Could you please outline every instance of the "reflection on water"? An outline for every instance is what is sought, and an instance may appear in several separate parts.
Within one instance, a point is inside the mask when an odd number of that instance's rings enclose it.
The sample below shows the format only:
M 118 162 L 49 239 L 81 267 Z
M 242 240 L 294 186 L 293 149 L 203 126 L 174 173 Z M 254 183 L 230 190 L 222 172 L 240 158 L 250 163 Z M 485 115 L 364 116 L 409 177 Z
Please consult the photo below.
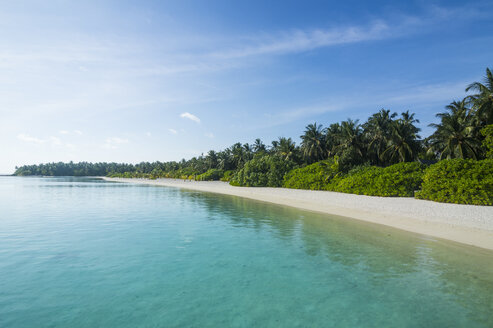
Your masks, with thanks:
M 493 319 L 493 252 L 452 242 L 415 234 L 388 227 L 346 218 L 303 211 L 270 204 L 265 204 L 238 197 L 224 197 L 211 194 L 189 191 L 180 191 L 190 199 L 207 207 L 209 213 L 227 213 L 227 218 L 236 225 L 257 230 L 272 229 L 274 236 L 295 244 L 301 240 L 304 252 L 310 256 L 324 256 L 347 267 L 363 267 L 374 275 L 371 282 L 377 287 L 382 285 L 389 279 L 405 279 L 414 273 L 426 271 L 430 284 L 439 288 L 471 312 L 475 320 L 485 323 L 491 323 Z M 473 312 L 482 306 L 485 310 L 481 316 Z
M 74 327 L 151 326 L 260 326 L 379 327 L 384 326 L 429 327 L 493 327 L 493 252 L 417 235 L 386 227 L 344 218 L 313 213 L 234 197 L 169 188 L 106 182 L 96 179 L 74 178 L 0 178 L 0 326 L 70 326 Z

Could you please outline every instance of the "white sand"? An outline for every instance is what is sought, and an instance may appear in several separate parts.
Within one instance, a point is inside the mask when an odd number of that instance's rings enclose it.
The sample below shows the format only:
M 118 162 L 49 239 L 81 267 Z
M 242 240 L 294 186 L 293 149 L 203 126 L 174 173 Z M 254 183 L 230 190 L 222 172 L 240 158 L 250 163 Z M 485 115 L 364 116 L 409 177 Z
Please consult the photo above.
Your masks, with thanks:
M 379 197 L 356 195 L 325 191 L 300 190 L 280 188 L 234 187 L 224 182 L 210 182 L 188 181 L 169 179 L 148 180 L 140 179 L 103 178 L 109 181 L 125 182 L 166 186 L 237 196 L 329 214 L 337 215 L 384 225 L 429 236 L 441 238 L 487 249 L 493 250 L 493 206 L 483 206 L 447 204 L 402 197 Z

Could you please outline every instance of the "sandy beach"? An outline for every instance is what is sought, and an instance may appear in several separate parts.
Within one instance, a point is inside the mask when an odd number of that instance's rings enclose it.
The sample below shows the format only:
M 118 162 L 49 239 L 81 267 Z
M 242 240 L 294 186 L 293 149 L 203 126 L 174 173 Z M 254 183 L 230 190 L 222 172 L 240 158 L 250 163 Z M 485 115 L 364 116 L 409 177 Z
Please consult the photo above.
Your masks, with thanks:
M 105 178 L 108 181 L 157 185 L 237 196 L 307 210 L 331 214 L 393 227 L 399 229 L 432 237 L 440 238 L 487 249 L 493 250 L 493 207 L 468 205 L 449 204 L 420 200 L 412 198 L 378 197 L 348 194 L 324 191 L 303 190 L 280 188 L 234 187 L 224 182 L 214 181 L 208 182 L 167 179 L 150 180 L 142 179 Z

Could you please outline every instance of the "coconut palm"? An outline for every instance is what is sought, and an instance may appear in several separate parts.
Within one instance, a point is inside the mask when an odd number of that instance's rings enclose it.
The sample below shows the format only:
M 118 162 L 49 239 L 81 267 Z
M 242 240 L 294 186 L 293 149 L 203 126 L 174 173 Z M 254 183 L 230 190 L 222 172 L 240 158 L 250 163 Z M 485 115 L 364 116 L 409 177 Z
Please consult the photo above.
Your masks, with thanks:
M 469 96 L 467 99 L 472 103 L 474 112 L 481 125 L 493 124 L 493 75 L 490 69 L 488 67 L 486 70 L 486 75 L 483 83 L 477 82 L 472 83 L 466 88 L 466 92 L 472 91 L 476 91 L 479 93 Z
M 277 140 L 273 140 L 271 143 L 271 145 L 269 149 L 269 152 L 272 153 L 276 153 L 278 150 L 279 145 L 279 141 Z
M 218 162 L 218 158 L 217 154 L 214 150 L 210 150 L 205 158 L 205 160 L 208 169 L 215 168 L 217 168 Z
M 238 142 L 231 146 L 232 157 L 234 166 L 237 169 L 243 167 L 243 166 L 249 159 L 249 155 L 245 149 L 249 147 L 245 147 L 240 143 Z
M 339 144 L 341 132 L 341 125 L 338 123 L 334 123 L 329 126 L 329 127 L 325 129 L 325 148 L 327 153 L 327 157 L 329 157 L 334 156 L 335 152 L 335 149 Z
M 392 129 L 391 127 L 393 120 L 397 115 L 397 113 L 390 113 L 390 110 L 381 109 L 378 113 L 373 114 L 366 123 L 363 124 L 365 139 L 367 140 L 368 144 L 367 148 L 369 157 L 371 162 L 376 165 L 383 165 L 382 153 L 387 149 L 392 133 Z
M 350 149 L 354 151 L 359 156 L 363 157 L 364 151 L 365 146 L 363 140 L 363 132 L 362 127 L 359 123 L 359 120 L 354 120 L 349 119 L 346 121 L 341 122 L 341 126 L 340 131 L 338 145 L 336 148 L 339 152 Z
M 455 101 L 446 107 L 448 112 L 439 113 L 436 116 L 440 118 L 441 122 L 437 124 L 429 124 L 436 129 L 435 133 L 429 137 L 432 150 L 439 154 L 439 159 L 452 158 L 469 158 L 478 159 L 480 152 L 480 142 L 475 134 L 476 128 L 474 124 L 475 117 L 473 112 L 467 106 L 467 98 L 460 101 Z
M 217 167 L 220 169 L 225 170 L 231 170 L 233 167 L 233 162 L 232 153 L 230 148 L 226 148 L 226 149 L 217 153 L 218 161 Z
M 406 111 L 401 113 L 401 118 L 398 120 L 402 121 L 400 122 L 409 128 L 411 133 L 415 134 L 418 138 L 420 137 L 416 134 L 421 130 L 414 125 L 416 123 L 420 123 L 419 119 L 415 119 L 415 113 L 409 113 L 409 110 Z
M 260 152 L 264 152 L 266 151 L 266 147 L 265 144 L 260 140 L 262 139 L 257 138 L 254 143 L 252 148 L 255 152 L 256 153 Z
M 402 113 L 400 118 L 391 122 L 390 126 L 391 130 L 391 134 L 388 141 L 387 147 L 382 154 L 382 159 L 384 159 L 386 164 L 392 164 L 398 162 L 407 162 L 416 160 L 421 149 L 421 145 L 419 141 L 420 136 L 417 133 L 421 130 L 413 124 L 420 122 L 414 118 L 415 114 L 408 111 Z
M 349 119 L 340 123 L 340 131 L 336 137 L 336 145 L 334 148 L 333 153 L 339 157 L 339 164 L 344 167 L 349 168 L 355 165 L 363 164 L 367 161 L 366 154 L 366 145 L 364 141 L 363 129 L 358 120 L 354 120 Z
M 324 159 L 326 155 L 325 138 L 322 125 L 317 125 L 317 123 L 306 125 L 304 133 L 301 137 L 302 141 L 301 144 L 301 148 L 304 157 L 307 162 L 312 163 Z
M 294 160 L 296 159 L 297 151 L 295 143 L 293 142 L 291 138 L 280 137 L 278 141 L 277 154 L 281 156 L 284 160 Z

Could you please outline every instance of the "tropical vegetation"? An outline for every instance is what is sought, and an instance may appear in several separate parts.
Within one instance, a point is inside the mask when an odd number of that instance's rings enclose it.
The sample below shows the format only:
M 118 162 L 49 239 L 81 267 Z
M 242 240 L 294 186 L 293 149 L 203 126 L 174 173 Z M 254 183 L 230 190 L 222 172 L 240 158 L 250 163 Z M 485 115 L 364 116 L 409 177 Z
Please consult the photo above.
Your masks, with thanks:
M 163 178 L 230 181 L 234 186 L 263 186 L 326 190 L 381 196 L 413 196 L 416 190 L 420 198 L 440 201 L 491 205 L 492 190 L 491 171 L 491 159 L 493 155 L 493 74 L 487 67 L 484 81 L 471 83 L 465 90 L 470 94 L 463 99 L 453 101 L 445 107 L 445 111 L 436 114 L 438 121 L 430 125 L 435 131 L 428 137 L 422 139 L 415 114 L 408 111 L 397 113 L 384 108 L 372 115 L 363 123 L 350 119 L 326 126 L 315 122 L 306 126 L 298 146 L 292 138 L 280 137 L 267 145 L 260 139 L 256 139 L 253 144 L 237 143 L 221 151 L 212 150 L 202 155 L 188 160 L 132 164 L 102 163 L 53 163 L 23 166 L 16 169 L 15 175 L 55 175 Z
M 416 193 L 416 198 L 425 199 L 441 202 L 466 204 L 485 205 L 493 205 L 493 159 L 477 161 L 470 159 L 453 159 L 441 161 L 429 167 L 425 172 L 421 186 L 421 190 Z
M 404 162 L 386 167 L 366 166 L 355 168 L 346 175 L 335 179 L 328 184 L 326 189 L 339 192 L 373 196 L 396 197 L 410 197 L 414 196 L 414 192 L 420 188 L 422 182 L 425 166 L 417 162 Z

